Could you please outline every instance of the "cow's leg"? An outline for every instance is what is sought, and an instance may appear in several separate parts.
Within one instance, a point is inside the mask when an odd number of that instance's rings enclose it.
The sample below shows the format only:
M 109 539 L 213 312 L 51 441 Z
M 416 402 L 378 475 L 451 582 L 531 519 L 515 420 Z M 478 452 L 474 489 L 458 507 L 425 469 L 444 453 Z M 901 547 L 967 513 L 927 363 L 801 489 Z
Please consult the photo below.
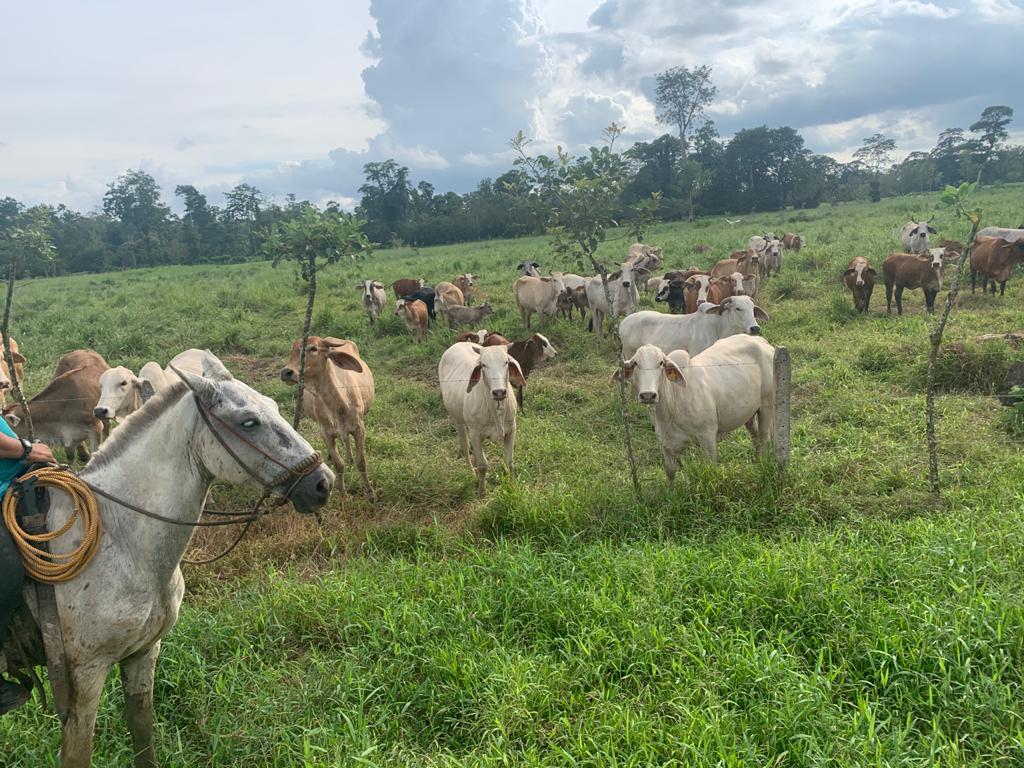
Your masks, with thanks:
M 926 307 L 927 311 L 930 313 L 934 312 L 934 302 L 938 292 L 937 290 L 927 290 L 927 289 L 923 292 L 925 293 Z
M 863 312 L 868 314 L 870 300 L 873 289 L 873 287 L 867 290 L 864 295 L 863 308 Z
M 902 295 L 904 290 L 904 286 L 898 285 L 895 290 L 895 299 L 897 307 L 898 315 L 902 315 Z
M 1005 280 L 1004 280 L 1000 282 L 1000 297 L 1003 297 L 1005 292 L 1005 286 L 1007 281 Z
M 507 466 L 510 480 L 515 478 L 515 471 L 514 452 L 516 435 L 514 429 L 504 435 L 503 440 L 504 459 Z
M 774 431 L 775 427 L 774 418 L 775 414 L 774 409 L 774 403 L 771 399 L 762 403 L 757 414 L 759 438 L 758 453 L 765 453 L 769 452 L 774 442 Z
M 887 314 L 891 314 L 891 306 L 893 295 L 893 285 L 887 281 L 885 285 L 886 288 Z
M 365 427 L 361 422 L 352 436 L 355 442 L 355 462 L 363 482 L 365 495 L 369 501 L 375 501 L 375 495 L 371 484 L 368 477 L 365 458 Z M 348 435 L 346 435 L 346 446 L 348 443 Z
M 344 433 L 343 440 L 344 444 L 346 453 L 346 463 L 353 463 L 353 456 L 351 444 L 351 435 L 348 433 Z
M 133 745 L 133 750 L 136 768 L 156 768 L 157 764 L 153 740 L 153 698 L 155 665 L 160 649 L 160 642 L 158 641 L 149 648 L 129 658 L 122 660 L 120 664 L 125 703 L 125 714 Z
M 756 413 L 751 419 L 746 422 L 745 427 L 750 435 L 755 452 L 760 454 L 760 450 L 761 437 L 758 425 L 758 416 Z
M 708 460 L 712 463 L 717 464 L 717 435 L 715 431 L 709 432 L 697 437 L 698 443 L 707 456 Z
M 455 425 L 458 435 L 459 443 L 458 458 L 469 457 L 469 448 L 466 428 L 464 424 L 455 423 Z M 472 470 L 472 461 L 470 461 L 470 466 Z
M 975 292 L 977 272 L 972 266 L 971 271 L 971 293 L 973 294 Z
M 337 435 L 333 433 L 328 433 L 324 432 L 322 435 L 327 446 L 330 459 L 337 472 L 337 476 L 338 486 L 342 495 L 346 493 L 345 481 L 344 480 L 345 464 L 342 460 L 337 448 Z
M 677 461 L 675 452 L 664 446 L 662 448 L 664 466 L 669 486 L 673 486 L 677 470 Z
M 486 475 L 488 466 L 485 453 L 483 447 L 483 435 L 479 432 L 474 432 L 470 435 L 475 461 L 474 468 L 478 481 L 478 498 L 484 498 L 486 490 Z
M 98 707 L 104 682 L 110 667 L 107 663 L 95 662 L 88 666 L 74 666 L 69 672 L 71 692 L 67 720 L 63 726 L 59 762 L 60 768 L 90 768 L 95 724 Z

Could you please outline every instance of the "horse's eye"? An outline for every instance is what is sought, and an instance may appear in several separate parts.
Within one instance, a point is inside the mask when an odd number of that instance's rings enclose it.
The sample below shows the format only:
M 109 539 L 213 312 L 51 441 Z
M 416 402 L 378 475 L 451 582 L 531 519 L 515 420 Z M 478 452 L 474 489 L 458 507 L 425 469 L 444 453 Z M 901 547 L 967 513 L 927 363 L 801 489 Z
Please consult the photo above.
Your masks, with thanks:
M 123 386 L 121 387 L 127 386 L 128 382 L 125 380 L 121 382 L 119 386 Z
M 241 426 L 245 428 L 250 429 L 258 426 L 259 422 L 256 418 L 249 418 L 242 422 Z

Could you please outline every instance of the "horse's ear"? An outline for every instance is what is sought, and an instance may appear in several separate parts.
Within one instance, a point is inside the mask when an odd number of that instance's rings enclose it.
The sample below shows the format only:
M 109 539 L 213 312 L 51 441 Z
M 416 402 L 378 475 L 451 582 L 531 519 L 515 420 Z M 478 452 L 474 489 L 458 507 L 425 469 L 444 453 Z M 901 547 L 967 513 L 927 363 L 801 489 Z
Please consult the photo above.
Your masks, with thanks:
M 223 381 L 228 381 L 233 380 L 233 376 L 226 368 L 220 360 L 209 350 L 203 350 L 203 376 L 209 379 Z
M 213 381 L 203 376 L 197 375 L 175 367 L 170 366 L 174 373 L 178 375 L 186 385 L 200 401 L 207 405 L 212 404 L 216 396 L 216 387 Z

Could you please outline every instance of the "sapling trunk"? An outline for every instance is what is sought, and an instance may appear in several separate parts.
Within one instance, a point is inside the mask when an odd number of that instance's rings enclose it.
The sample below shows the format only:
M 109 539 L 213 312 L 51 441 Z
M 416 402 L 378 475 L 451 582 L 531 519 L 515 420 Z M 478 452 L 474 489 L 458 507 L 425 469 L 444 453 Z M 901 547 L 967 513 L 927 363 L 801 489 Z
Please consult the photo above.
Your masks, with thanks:
M 15 400 L 22 408 L 29 440 L 35 441 L 34 428 L 26 399 L 15 374 L 15 365 L 11 348 L 9 332 L 9 325 L 15 281 L 15 269 L 13 262 L 9 265 L 6 300 L 0 331 L 4 348 L 4 358 L 7 365 L 12 386 L 12 394 Z
M 620 410 L 624 433 L 624 439 L 634 491 L 639 493 L 640 489 L 636 459 L 633 451 L 628 413 L 628 401 L 626 391 L 625 371 L 621 340 L 613 317 L 613 331 L 618 344 L 618 365 L 619 371 L 618 384 L 620 403 Z M 588 252 L 588 256 L 593 267 L 601 279 L 604 295 L 610 309 L 613 304 L 605 268 L 597 262 L 593 255 Z
M 957 263 L 941 317 L 930 337 L 931 348 L 928 362 L 926 392 L 926 431 L 929 460 L 929 480 L 931 493 L 937 498 L 940 492 L 935 421 L 935 369 L 944 331 L 957 295 L 964 265 L 970 258 L 980 224 L 980 218 L 976 217 L 972 221 L 972 227 L 967 244 Z
M 294 429 L 298 429 L 303 413 L 304 377 L 306 353 L 317 287 L 315 257 L 310 257 L 304 270 L 306 274 L 308 295 L 300 349 L 298 379 L 295 410 L 292 424 Z

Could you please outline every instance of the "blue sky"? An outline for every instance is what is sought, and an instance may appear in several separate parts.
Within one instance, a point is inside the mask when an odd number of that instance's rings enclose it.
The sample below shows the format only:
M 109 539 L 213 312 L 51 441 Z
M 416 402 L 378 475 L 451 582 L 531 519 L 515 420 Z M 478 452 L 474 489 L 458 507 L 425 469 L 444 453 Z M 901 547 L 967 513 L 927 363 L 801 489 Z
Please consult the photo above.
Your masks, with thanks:
M 510 165 L 507 141 L 519 129 L 536 138 L 538 149 L 561 144 L 576 149 L 596 140 L 610 120 L 626 124 L 628 141 L 661 134 L 650 98 L 654 74 L 673 65 L 711 64 L 720 94 L 710 113 L 723 135 L 760 124 L 796 126 L 812 149 L 846 160 L 863 137 L 879 130 L 895 138 L 901 153 L 932 147 L 939 130 L 967 126 L 990 104 L 1008 104 L 1018 112 L 1015 139 L 1024 136 L 1024 87 L 1020 82 L 1024 0 L 966 0 L 960 3 L 907 0 L 417 0 L 250 2 L 86 3 L 58 0 L 46 4 L 8 3 L 0 11 L 0 25 L 6 32 L 0 54 L 0 195 L 94 210 L 110 180 L 131 166 L 154 174 L 169 201 L 177 184 L 193 183 L 220 205 L 223 191 L 246 180 L 270 195 L 354 202 L 365 162 L 393 157 L 442 190 L 469 191 L 482 176 L 499 174 Z

